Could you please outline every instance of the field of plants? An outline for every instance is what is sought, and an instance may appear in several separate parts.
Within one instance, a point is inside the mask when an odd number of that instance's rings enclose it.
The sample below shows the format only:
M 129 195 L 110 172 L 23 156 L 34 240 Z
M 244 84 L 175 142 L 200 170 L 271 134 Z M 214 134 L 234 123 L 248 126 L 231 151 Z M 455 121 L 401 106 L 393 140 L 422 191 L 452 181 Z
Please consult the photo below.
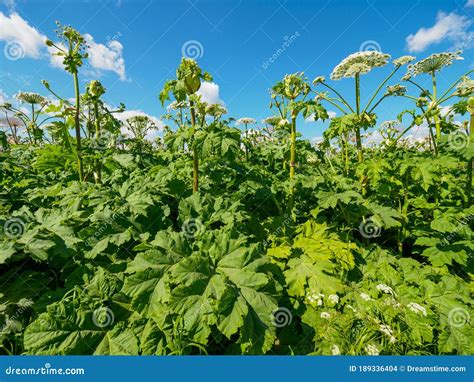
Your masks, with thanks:
M 43 80 L 44 94 L 18 92 L 15 103 L 1 104 L 0 163 L 0 354 L 109 355 L 263 354 L 280 355 L 385 355 L 473 354 L 474 334 L 471 319 L 473 308 L 474 195 L 473 188 L 474 128 L 474 82 L 467 73 L 446 89 L 436 86 L 439 73 L 462 59 L 462 52 L 445 52 L 421 58 L 406 56 L 397 58 L 378 51 L 356 52 L 334 66 L 333 73 L 289 74 L 271 88 L 269 117 L 261 122 L 249 117 L 233 119 L 222 105 L 205 104 L 198 93 L 202 83 L 213 78 L 192 59 L 184 58 L 157 98 L 166 111 L 164 131 L 153 142 L 146 138 L 158 127 L 146 116 L 134 116 L 122 123 L 118 117 L 125 107 L 111 108 L 103 99 L 107 91 L 97 79 L 80 87 L 81 69 L 88 59 L 84 37 L 71 27 L 58 24 L 58 40 L 46 42 L 62 59 L 76 97 L 68 99 L 50 82 Z M 322 142 L 311 142 L 302 138 L 297 127 L 305 117 L 328 122 Z M 411 109 L 393 111 L 393 121 L 377 120 L 379 106 L 396 97 L 410 99 Z M 385 79 L 374 90 L 363 84 L 372 71 L 385 72 Z M 353 91 L 347 95 L 337 89 L 340 81 L 351 82 Z M 430 133 L 415 141 L 411 133 L 422 126 Z M 329 118 L 328 110 L 337 110 L 337 117 Z

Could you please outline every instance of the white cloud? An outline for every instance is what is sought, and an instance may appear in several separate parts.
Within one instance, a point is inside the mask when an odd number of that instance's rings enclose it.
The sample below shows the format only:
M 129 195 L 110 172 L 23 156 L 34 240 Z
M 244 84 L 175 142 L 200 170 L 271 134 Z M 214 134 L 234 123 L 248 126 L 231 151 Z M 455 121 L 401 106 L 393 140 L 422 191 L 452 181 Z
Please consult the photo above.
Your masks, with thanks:
M 205 102 L 209 104 L 217 104 L 224 105 L 224 101 L 220 99 L 219 94 L 219 85 L 216 84 L 212 82 L 203 82 L 201 85 L 200 89 L 198 90 L 197 94 L 201 95 L 201 101 Z
M 312 114 L 306 118 L 305 119 L 305 123 L 308 123 L 315 122 L 315 118 L 314 120 L 315 115 L 313 114 Z M 328 111 L 328 115 L 329 119 L 335 118 L 337 115 L 337 113 L 333 111 Z
M 410 34 L 406 39 L 407 47 L 410 52 L 420 52 L 425 50 L 430 46 L 447 40 L 452 42 L 455 48 L 466 48 L 472 45 L 472 41 L 474 38 L 474 32 L 467 31 L 473 22 L 469 17 L 457 15 L 455 12 L 447 14 L 443 12 L 439 12 L 436 19 L 436 23 L 432 27 L 426 28 L 422 27 L 414 34 Z
M 468 7 L 473 7 L 474 5 L 474 0 L 468 0 L 465 6 Z
M 7 16 L 0 11 L 0 40 L 4 41 L 11 44 L 17 44 L 18 49 L 22 50 L 21 56 L 33 58 L 37 59 L 41 57 L 45 44 L 46 37 L 35 28 L 30 25 L 17 13 L 13 13 Z
M 90 34 L 85 34 L 84 37 L 89 46 L 88 50 L 89 56 L 88 60 L 91 66 L 95 69 L 115 72 L 122 81 L 126 80 L 125 69 L 125 61 L 122 56 L 123 47 L 121 43 L 115 40 L 111 40 L 106 44 L 96 43 Z
M 117 119 L 124 122 L 129 118 L 136 116 L 146 116 L 155 123 L 158 128 L 158 130 L 151 131 L 146 134 L 146 139 L 153 141 L 158 136 L 158 132 L 162 131 L 165 125 L 161 120 L 142 111 L 143 110 L 127 110 L 121 113 L 113 114 Z M 130 135 L 130 131 L 129 131 L 124 124 L 121 129 L 122 134 Z
M 7 16 L 2 12 L 0 12 L 0 41 L 4 41 L 10 45 L 9 50 L 10 54 L 16 59 L 26 57 L 37 59 L 48 57 L 52 66 L 58 68 L 63 68 L 63 57 L 51 55 L 57 51 L 55 47 L 47 47 L 45 43 L 47 37 L 41 33 L 22 18 L 19 14 L 14 12 Z M 123 48 L 122 44 L 116 40 L 112 40 L 104 44 L 95 42 L 93 36 L 85 33 L 84 37 L 89 47 L 88 49 L 89 57 L 87 62 L 92 70 L 98 75 L 103 71 L 110 71 L 114 72 L 119 76 L 120 80 L 126 80 L 125 67 L 125 61 L 122 56 Z M 63 43 L 55 42 L 56 45 L 64 48 Z

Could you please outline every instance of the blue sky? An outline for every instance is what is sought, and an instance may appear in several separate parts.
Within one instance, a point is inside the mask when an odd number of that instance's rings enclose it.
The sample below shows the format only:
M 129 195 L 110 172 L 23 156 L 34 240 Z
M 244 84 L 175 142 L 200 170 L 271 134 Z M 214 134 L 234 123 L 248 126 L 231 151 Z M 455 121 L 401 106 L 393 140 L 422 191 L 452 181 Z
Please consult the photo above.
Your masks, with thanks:
M 346 56 L 361 49 L 379 49 L 395 58 L 409 53 L 421 59 L 432 53 L 462 47 L 465 60 L 457 63 L 440 74 L 439 85 L 443 88 L 473 66 L 474 29 L 472 23 L 474 0 L 437 1 L 433 0 L 351 0 L 226 1 L 222 0 L 192 1 L 108 0 L 2 0 L 0 7 L 0 97 L 7 99 L 20 90 L 45 93 L 40 81 L 45 78 L 64 97 L 72 96 L 71 78 L 51 61 L 42 42 L 43 37 L 54 38 L 55 20 L 71 25 L 87 36 L 95 53 L 94 60 L 81 74 L 82 87 L 91 79 L 98 77 L 107 89 L 106 101 L 113 106 L 123 101 L 129 110 L 140 110 L 159 118 L 164 112 L 157 97 L 166 79 L 172 78 L 184 50 L 190 55 L 196 54 L 200 66 L 213 75 L 216 86 L 209 85 L 205 90 L 210 99 L 223 101 L 233 117 L 253 117 L 259 120 L 270 115 L 268 89 L 287 73 L 303 71 L 310 80 L 319 75 L 328 77 L 333 68 Z M 363 93 L 368 98 L 372 88 L 388 73 L 389 67 L 375 70 L 363 78 Z M 410 103 L 398 100 L 387 104 L 380 111 L 380 121 L 392 118 Z M 307 137 L 320 136 L 326 124 L 302 123 L 299 129 Z M 352 94 L 353 82 L 348 79 L 331 83 L 343 92 Z M 20 44 L 20 55 L 11 57 L 15 41 Z M 277 53 L 285 41 L 289 42 L 282 53 Z M 276 58 L 270 64 L 269 59 L 275 54 Z

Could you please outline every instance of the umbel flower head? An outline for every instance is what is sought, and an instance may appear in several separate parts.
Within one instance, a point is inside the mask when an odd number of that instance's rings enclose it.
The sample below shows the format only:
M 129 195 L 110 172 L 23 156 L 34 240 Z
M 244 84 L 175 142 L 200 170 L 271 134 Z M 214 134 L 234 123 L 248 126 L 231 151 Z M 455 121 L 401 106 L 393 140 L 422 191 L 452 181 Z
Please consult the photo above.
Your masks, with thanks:
M 415 76 L 419 74 L 425 73 L 430 74 L 434 73 L 452 64 L 456 60 L 463 60 L 463 58 L 459 55 L 463 52 L 461 50 L 454 52 L 445 52 L 432 54 L 432 55 L 411 65 L 408 66 L 408 72 Z
M 237 125 L 244 125 L 255 124 L 256 122 L 256 120 L 252 118 L 248 117 L 245 117 L 238 119 L 236 122 Z
M 353 77 L 357 74 L 363 74 L 367 73 L 376 67 L 380 67 L 386 65 L 390 56 L 389 54 L 385 54 L 377 51 L 364 51 L 362 52 L 358 52 L 350 55 L 340 62 L 333 70 L 330 77 L 333 80 L 338 80 L 342 78 L 348 78 Z
M 316 77 L 313 81 L 313 85 L 315 85 L 325 82 L 325 77 L 323 76 L 320 76 Z
M 406 92 L 406 88 L 407 87 L 397 84 L 396 85 L 388 86 L 385 94 L 388 96 L 403 96 Z
M 40 105 L 47 103 L 47 99 L 39 94 L 30 92 L 19 92 L 19 93 L 15 95 L 15 98 L 24 103 L 27 103 L 33 105 L 38 104 L 42 104 Z
M 189 103 L 186 101 L 173 101 L 168 105 L 166 109 L 169 110 L 175 110 L 184 109 L 189 107 Z
M 405 55 L 407 56 L 402 56 L 392 61 L 395 66 L 402 66 L 407 64 L 415 60 L 417 58 L 413 56 Z
M 289 99 L 295 99 L 299 96 L 308 94 L 310 91 L 310 87 L 307 82 L 303 72 L 297 72 L 297 73 L 285 75 L 282 81 L 276 84 L 272 89 L 272 99 L 277 95 L 281 95 Z
M 221 105 L 217 104 L 209 104 L 211 105 L 206 105 L 205 111 L 207 115 L 209 115 L 215 117 L 219 117 L 227 113 L 227 109 Z
M 456 87 L 456 91 L 455 94 L 460 97 L 467 97 L 474 93 L 474 80 L 471 79 L 465 75 Z

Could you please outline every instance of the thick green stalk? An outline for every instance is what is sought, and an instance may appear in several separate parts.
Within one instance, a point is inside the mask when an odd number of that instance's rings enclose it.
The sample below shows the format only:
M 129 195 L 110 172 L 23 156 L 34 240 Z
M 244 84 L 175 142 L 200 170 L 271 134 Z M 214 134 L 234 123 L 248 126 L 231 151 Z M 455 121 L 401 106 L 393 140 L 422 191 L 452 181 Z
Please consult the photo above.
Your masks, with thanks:
M 76 107 L 75 114 L 75 122 L 76 144 L 77 159 L 78 167 L 79 179 L 82 183 L 84 176 L 83 172 L 82 151 L 81 141 L 80 118 L 80 97 L 79 90 L 78 75 L 75 71 L 73 74 L 75 93 L 75 103 Z
M 193 139 L 192 147 L 193 153 L 193 193 L 198 192 L 199 182 L 199 163 L 197 149 L 194 135 L 195 133 L 196 118 L 194 106 L 194 102 L 190 100 L 190 108 L 192 127 L 193 135 L 192 139 Z
M 467 163 L 467 179 L 466 190 L 468 207 L 472 206 L 473 200 L 472 194 L 473 186 L 473 176 L 474 158 L 470 158 Z M 474 98 L 470 98 L 469 101 L 470 120 L 469 133 L 469 138 L 468 142 L 474 142 Z
M 348 151 L 349 143 L 349 136 L 348 132 L 346 132 L 344 138 L 345 157 L 345 172 L 347 176 L 349 173 L 349 155 Z
M 432 100 L 436 105 L 437 96 L 437 92 L 436 77 L 435 72 L 432 72 L 433 95 Z M 436 129 L 436 140 L 439 140 L 441 137 L 441 128 L 438 115 L 435 115 L 434 118 Z
M 360 115 L 360 76 L 358 72 L 355 76 L 355 80 L 356 102 L 356 112 L 359 117 Z M 363 155 L 360 128 L 358 124 L 355 126 L 356 132 L 356 141 L 358 153 L 358 161 L 361 162 L 363 161 Z
M 296 117 L 292 112 L 291 121 L 291 134 L 290 155 L 290 180 L 291 182 L 293 178 L 295 173 L 296 153 Z
M 294 204 L 294 188 L 293 179 L 295 174 L 296 154 L 296 113 L 292 110 L 291 117 L 291 131 L 290 154 L 290 172 L 289 176 L 290 182 L 290 194 L 288 206 L 289 208 L 289 212 L 292 213 Z
M 96 100 L 94 103 L 94 112 L 95 134 L 95 138 L 97 143 L 99 142 L 100 138 L 100 123 L 99 116 L 98 103 Z M 95 180 L 96 184 L 100 184 L 101 182 L 101 163 L 100 158 L 96 159 L 96 169 L 94 175 Z

